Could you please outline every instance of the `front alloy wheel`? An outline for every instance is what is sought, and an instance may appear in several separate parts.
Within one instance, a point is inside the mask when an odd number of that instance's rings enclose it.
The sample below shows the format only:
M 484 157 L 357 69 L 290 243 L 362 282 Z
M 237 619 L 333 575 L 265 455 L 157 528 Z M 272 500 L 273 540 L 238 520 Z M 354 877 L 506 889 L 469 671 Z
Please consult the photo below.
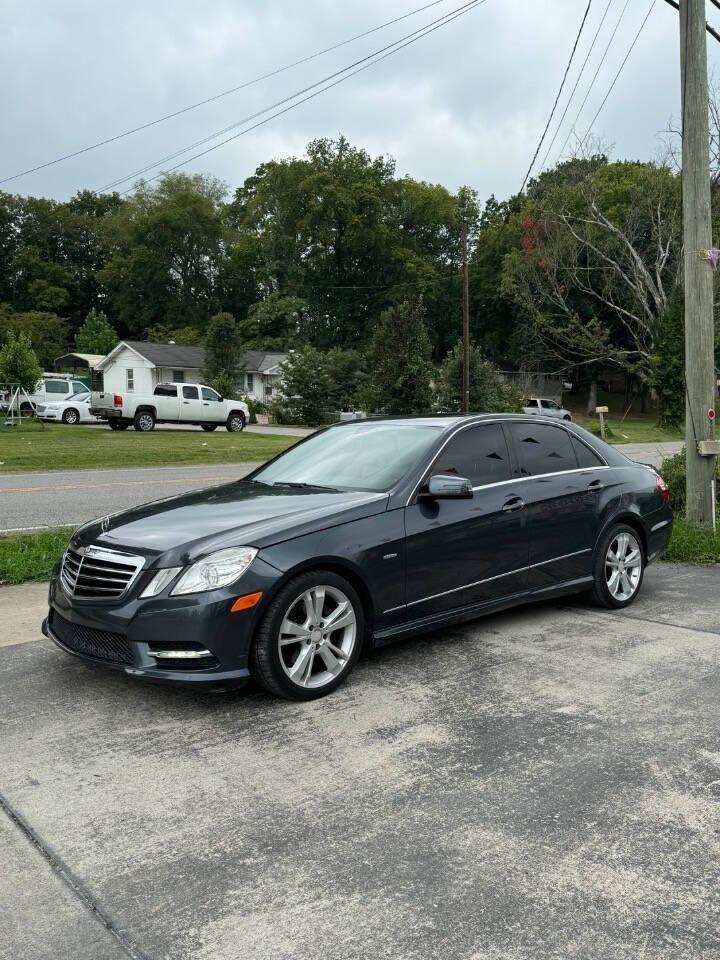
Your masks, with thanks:
M 625 524 L 618 524 L 611 528 L 603 537 L 598 545 L 595 558 L 595 581 L 592 591 L 595 600 L 601 605 L 612 608 L 620 608 L 629 605 L 636 597 L 642 584 L 645 562 L 643 548 L 638 534 L 633 528 Z
M 259 629 L 253 648 L 253 665 L 255 676 L 269 690 L 279 696 L 296 699 L 310 699 L 324 695 L 337 687 L 349 673 L 358 656 L 364 627 L 362 606 L 354 589 L 344 579 L 329 571 L 301 575 L 283 588 L 269 608 Z
M 230 432 L 241 432 L 245 426 L 245 416 L 241 413 L 233 413 L 228 418 L 226 424 L 226 429 Z
M 69 408 L 63 412 L 62 418 L 63 422 L 70 425 L 74 425 L 78 423 L 80 418 L 77 410 L 73 408 Z

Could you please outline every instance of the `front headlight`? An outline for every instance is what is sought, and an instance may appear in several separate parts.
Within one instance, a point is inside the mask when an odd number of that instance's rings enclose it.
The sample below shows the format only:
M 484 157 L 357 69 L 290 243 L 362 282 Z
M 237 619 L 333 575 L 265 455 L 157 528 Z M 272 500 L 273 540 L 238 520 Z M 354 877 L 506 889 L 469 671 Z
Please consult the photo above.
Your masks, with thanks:
M 219 551 L 197 562 L 188 568 L 171 591 L 171 595 L 184 594 L 213 590 L 227 585 L 238 579 L 250 566 L 258 552 L 256 548 L 243 546 Z

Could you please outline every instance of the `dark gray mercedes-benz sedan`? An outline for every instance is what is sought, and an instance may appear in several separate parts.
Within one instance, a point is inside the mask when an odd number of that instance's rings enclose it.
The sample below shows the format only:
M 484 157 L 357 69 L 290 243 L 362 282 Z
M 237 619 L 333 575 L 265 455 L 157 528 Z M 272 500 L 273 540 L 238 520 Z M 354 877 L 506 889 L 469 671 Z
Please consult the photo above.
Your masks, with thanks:
M 652 468 L 638 464 L 574 424 L 521 415 L 366 420 L 335 425 L 303 440 L 241 481 L 140 506 L 87 524 L 76 531 L 51 577 L 49 614 L 43 632 L 68 653 L 148 679 L 225 687 L 240 684 L 252 676 L 278 696 L 307 700 L 330 692 L 348 676 L 363 647 L 379 646 L 395 638 L 542 598 L 580 592 L 606 607 L 625 608 L 639 594 L 645 566 L 660 555 L 668 543 L 672 522 L 667 485 Z

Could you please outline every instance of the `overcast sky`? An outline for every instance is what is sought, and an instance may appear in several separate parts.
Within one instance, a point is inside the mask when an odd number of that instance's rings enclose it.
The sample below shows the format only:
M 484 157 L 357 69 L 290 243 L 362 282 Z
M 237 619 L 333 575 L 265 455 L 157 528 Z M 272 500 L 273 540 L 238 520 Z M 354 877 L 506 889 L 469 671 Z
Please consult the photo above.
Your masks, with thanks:
M 3 28 L 0 37 L 0 81 L 3 92 L 0 114 L 0 179 L 110 136 L 270 71 L 420 6 L 423 0 L 202 0 L 104 0 L 100 4 L 70 0 L 0 0 Z M 493 193 L 501 199 L 519 188 L 555 98 L 586 4 L 585 0 L 490 0 L 380 63 L 254 131 L 187 165 L 184 169 L 211 173 L 235 188 L 264 160 L 302 154 L 309 139 L 345 134 L 353 144 L 396 158 L 398 173 L 456 188 L 464 182 L 477 189 L 482 199 Z M 463 0 L 444 0 L 432 8 L 314 60 L 151 129 L 0 186 L 4 190 L 65 199 L 82 187 L 97 189 L 293 93 L 458 7 Z M 645 159 L 658 156 L 659 133 L 679 110 L 678 18 L 664 0 L 656 0 L 651 15 L 594 129 L 613 146 L 615 157 Z M 584 133 L 648 9 L 649 0 L 630 0 L 577 127 Z M 609 12 L 549 160 L 555 160 L 626 0 L 611 0 Z M 609 0 L 594 0 L 555 119 L 560 115 Z M 718 63 L 720 45 L 708 37 L 710 67 Z M 708 18 L 720 29 L 720 12 L 708 4 Z

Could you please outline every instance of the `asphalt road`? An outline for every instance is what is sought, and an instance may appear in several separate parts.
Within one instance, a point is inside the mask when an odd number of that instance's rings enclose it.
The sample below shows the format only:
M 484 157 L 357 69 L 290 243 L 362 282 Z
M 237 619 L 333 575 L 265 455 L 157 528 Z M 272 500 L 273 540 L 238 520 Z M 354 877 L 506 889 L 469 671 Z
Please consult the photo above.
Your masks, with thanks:
M 57 472 L 0 474 L 0 533 L 79 524 L 88 520 L 142 503 L 199 488 L 238 479 L 258 464 L 251 463 L 224 465 L 90 470 Z M 659 465 L 663 459 L 682 448 L 681 443 L 623 445 L 623 451 L 634 459 Z
M 303 705 L 272 700 L 257 691 L 212 696 L 153 686 L 82 664 L 30 633 L 20 642 L 0 647 L 0 957 L 4 960 L 125 960 L 568 960 L 716 960 L 720 955 L 720 716 L 717 705 L 720 647 L 720 601 L 717 571 L 660 565 L 649 569 L 641 599 L 625 613 L 601 611 L 576 602 L 547 603 L 401 643 L 362 659 L 348 683 L 329 698 Z M 0 605 L 18 604 L 20 588 L 9 588 Z

